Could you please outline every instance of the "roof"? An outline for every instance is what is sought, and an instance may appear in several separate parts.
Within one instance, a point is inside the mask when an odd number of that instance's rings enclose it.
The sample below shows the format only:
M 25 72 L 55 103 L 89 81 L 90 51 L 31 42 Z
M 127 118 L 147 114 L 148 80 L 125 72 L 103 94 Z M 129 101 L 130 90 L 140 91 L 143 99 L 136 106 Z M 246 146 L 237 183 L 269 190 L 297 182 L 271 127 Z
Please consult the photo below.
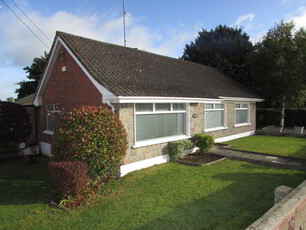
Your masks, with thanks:
M 28 95 L 15 101 L 15 103 L 22 105 L 32 105 L 33 103 L 33 101 L 35 97 L 35 93 Z
M 167 97 L 213 98 L 218 98 L 219 96 L 228 97 L 259 98 L 258 96 L 252 93 L 243 86 L 220 71 L 215 68 L 187 61 L 155 54 L 149 52 L 141 51 L 137 49 L 120 46 L 107 43 L 61 32 L 57 32 L 57 36 L 61 38 L 95 80 L 112 93 L 117 96 L 126 96 Z

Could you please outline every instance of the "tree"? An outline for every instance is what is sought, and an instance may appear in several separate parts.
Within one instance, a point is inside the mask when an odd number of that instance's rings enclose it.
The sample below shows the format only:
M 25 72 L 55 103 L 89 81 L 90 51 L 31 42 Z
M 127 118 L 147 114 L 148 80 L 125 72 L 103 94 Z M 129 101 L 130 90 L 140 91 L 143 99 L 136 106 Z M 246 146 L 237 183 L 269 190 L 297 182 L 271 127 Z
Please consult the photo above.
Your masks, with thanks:
M 5 100 L 8 102 L 14 103 L 15 99 L 12 97 L 10 97 Z
M 281 112 L 280 114 L 281 118 L 280 126 L 284 127 L 285 109 L 287 107 L 294 107 L 305 104 L 306 98 L 306 32 L 303 28 L 295 32 L 295 26 L 293 22 L 285 23 L 283 21 L 279 24 L 277 24 L 267 32 L 262 41 L 256 44 L 254 53 L 250 56 L 250 60 L 255 80 L 256 78 L 256 87 L 259 94 L 276 107 L 279 107 Z
M 47 62 L 48 54 L 47 52 L 44 52 L 44 55 L 39 57 L 34 58 L 31 66 L 26 66 L 26 67 L 22 69 L 28 74 L 27 79 L 28 77 L 29 81 L 22 81 L 17 83 L 20 87 L 14 91 L 18 94 L 17 97 L 19 99 L 35 92 L 38 85 L 45 66 Z
M 213 30 L 208 31 L 204 29 L 198 33 L 198 37 L 190 44 L 185 46 L 184 52 L 182 59 L 210 66 L 216 67 L 229 76 L 248 87 L 252 86 L 252 81 L 250 78 L 250 71 L 247 62 L 247 57 L 253 50 L 253 45 L 250 41 L 248 35 L 244 32 L 242 28 L 230 27 L 219 25 Z

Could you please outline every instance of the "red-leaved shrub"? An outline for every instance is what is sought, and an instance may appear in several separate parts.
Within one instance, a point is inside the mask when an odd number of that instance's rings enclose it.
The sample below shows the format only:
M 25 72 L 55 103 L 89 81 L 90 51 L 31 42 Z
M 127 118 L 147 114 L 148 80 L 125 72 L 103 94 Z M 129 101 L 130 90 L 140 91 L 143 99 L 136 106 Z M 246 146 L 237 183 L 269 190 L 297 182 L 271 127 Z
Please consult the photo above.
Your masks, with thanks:
M 52 147 L 52 154 L 54 155 L 54 159 L 62 161 L 77 160 L 82 160 L 88 163 L 88 174 L 92 179 L 97 181 L 107 179 L 109 176 L 116 175 L 126 153 L 127 145 L 128 144 L 126 131 L 123 125 L 117 116 L 107 107 L 84 106 L 62 115 L 60 123 L 58 128 L 55 132 L 54 141 Z
M 80 161 L 50 161 L 48 167 L 49 176 L 51 183 L 52 187 L 56 189 L 60 193 L 61 197 L 76 196 L 80 195 L 84 192 L 87 187 L 89 182 L 88 173 L 88 167 L 86 162 Z

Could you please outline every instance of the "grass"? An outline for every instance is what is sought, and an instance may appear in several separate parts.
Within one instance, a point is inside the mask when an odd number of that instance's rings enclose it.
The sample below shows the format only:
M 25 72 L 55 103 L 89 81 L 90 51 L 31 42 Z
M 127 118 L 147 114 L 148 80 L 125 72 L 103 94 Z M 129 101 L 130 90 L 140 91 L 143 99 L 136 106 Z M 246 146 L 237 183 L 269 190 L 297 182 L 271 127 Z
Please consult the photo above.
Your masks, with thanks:
M 273 204 L 273 193 L 275 188 L 280 185 L 285 185 L 295 187 L 305 179 L 305 173 L 292 170 L 284 170 L 265 167 L 243 162 L 226 160 L 210 166 L 198 167 L 187 166 L 175 163 L 169 163 L 156 166 L 143 170 L 134 172 L 118 180 L 107 184 L 88 204 L 68 212 L 52 208 L 47 205 L 49 189 L 47 178 L 47 163 L 46 159 L 40 159 L 38 164 L 34 165 L 27 164 L 22 160 L 12 163 L 0 164 L 0 229 L 86 229 L 132 229 L 136 230 L 153 229 L 212 229 L 217 230 L 221 229 L 234 230 L 244 229 L 267 211 Z
M 306 138 L 286 137 L 269 136 L 261 135 L 254 135 L 256 136 L 251 136 L 230 141 L 225 143 L 232 145 L 231 148 L 235 149 L 252 151 L 265 153 L 279 155 L 306 159 Z

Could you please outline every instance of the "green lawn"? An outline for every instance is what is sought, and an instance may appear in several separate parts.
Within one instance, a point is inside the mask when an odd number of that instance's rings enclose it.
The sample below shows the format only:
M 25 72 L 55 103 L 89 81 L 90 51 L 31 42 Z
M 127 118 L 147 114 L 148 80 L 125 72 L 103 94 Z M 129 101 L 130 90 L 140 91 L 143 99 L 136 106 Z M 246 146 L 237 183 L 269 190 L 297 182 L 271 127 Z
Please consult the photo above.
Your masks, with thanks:
M 220 229 L 235 230 L 244 229 L 269 209 L 273 204 L 273 193 L 276 186 L 283 185 L 295 187 L 305 179 L 305 173 L 292 170 L 285 170 L 270 168 L 243 162 L 226 160 L 210 166 L 198 167 L 182 165 L 175 163 L 169 163 L 134 172 L 116 181 L 110 183 L 102 189 L 96 197 L 91 200 L 89 204 L 72 211 L 66 211 L 50 208 L 47 204 L 49 188 L 46 175 L 47 169 L 47 160 L 40 159 L 39 164 L 30 165 L 21 160 L 15 163 L 6 164 L 0 163 L 0 229 L 40 229 L 105 229 L 109 230 L 116 229 L 180 229 Z
M 286 137 L 269 136 L 263 135 L 254 135 L 256 136 L 251 136 L 234 140 L 225 143 L 231 144 L 233 149 L 245 150 L 265 153 L 286 156 L 301 158 L 306 159 L 306 138 Z

